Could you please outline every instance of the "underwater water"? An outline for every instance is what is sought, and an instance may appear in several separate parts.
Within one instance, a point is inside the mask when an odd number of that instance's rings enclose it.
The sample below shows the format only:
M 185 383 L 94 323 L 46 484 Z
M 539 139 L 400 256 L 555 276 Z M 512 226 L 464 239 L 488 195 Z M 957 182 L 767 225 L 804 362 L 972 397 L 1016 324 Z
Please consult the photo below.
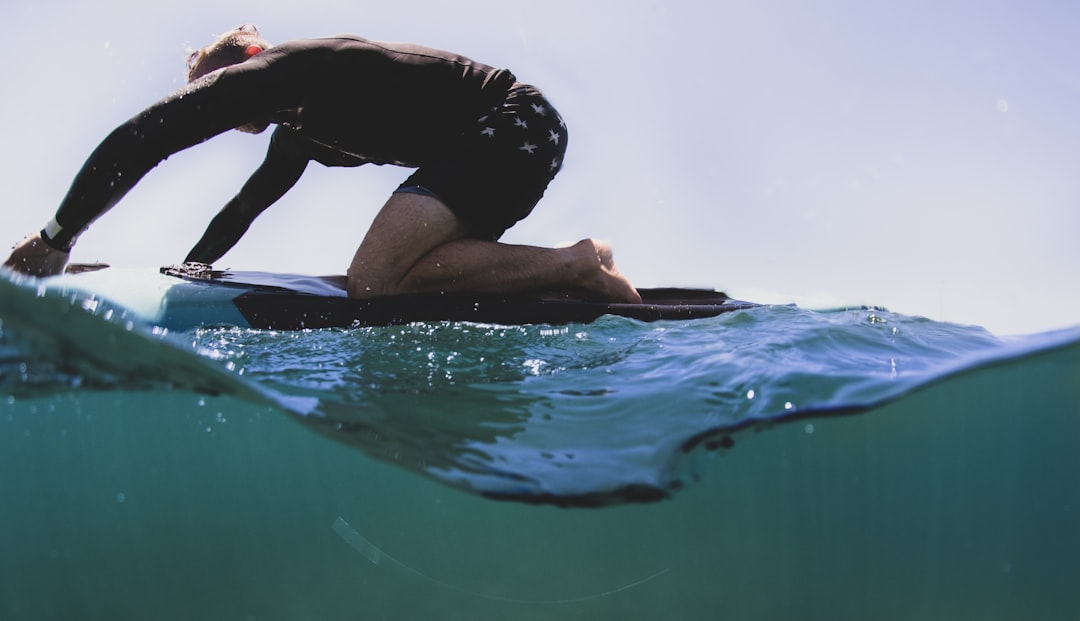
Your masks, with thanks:
M 1080 619 L 1080 484 L 1080 329 L 1015 338 L 870 308 L 815 311 L 769 306 L 696 321 L 645 323 L 609 317 L 588 325 L 524 326 L 430 323 L 381 328 L 279 332 L 216 327 L 178 334 L 141 324 L 100 300 L 47 294 L 28 283 L 0 280 L 0 619 Z

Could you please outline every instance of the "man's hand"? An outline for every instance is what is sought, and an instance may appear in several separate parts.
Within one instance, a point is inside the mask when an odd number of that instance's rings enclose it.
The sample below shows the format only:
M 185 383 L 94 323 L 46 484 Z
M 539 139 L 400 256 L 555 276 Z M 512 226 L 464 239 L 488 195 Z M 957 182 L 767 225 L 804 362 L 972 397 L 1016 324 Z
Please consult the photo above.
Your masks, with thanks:
M 2 264 L 6 267 L 25 274 L 38 277 L 50 276 L 62 273 L 69 258 L 69 253 L 52 248 L 41 239 L 40 232 L 28 237 L 14 247 L 9 258 Z

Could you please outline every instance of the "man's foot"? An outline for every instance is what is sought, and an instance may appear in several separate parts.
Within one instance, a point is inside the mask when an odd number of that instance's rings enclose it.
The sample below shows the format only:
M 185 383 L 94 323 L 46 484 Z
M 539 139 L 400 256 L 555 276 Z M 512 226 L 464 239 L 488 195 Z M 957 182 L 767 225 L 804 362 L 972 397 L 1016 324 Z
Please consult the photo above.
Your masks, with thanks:
M 583 263 L 587 268 L 581 282 L 581 286 L 604 300 L 619 303 L 641 303 L 641 296 L 626 277 L 622 275 L 615 265 L 611 248 L 607 243 L 591 239 L 584 239 L 571 247 L 574 251 L 581 253 L 583 257 Z

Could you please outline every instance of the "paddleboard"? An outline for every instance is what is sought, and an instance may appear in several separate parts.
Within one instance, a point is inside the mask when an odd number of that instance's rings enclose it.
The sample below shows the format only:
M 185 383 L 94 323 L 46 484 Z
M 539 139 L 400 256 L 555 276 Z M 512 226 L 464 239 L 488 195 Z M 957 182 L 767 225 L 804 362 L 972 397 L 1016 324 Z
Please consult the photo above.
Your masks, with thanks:
M 640 288 L 643 304 L 626 304 L 595 302 L 556 293 L 483 294 L 454 292 L 399 295 L 363 300 L 347 298 L 344 276 L 318 276 L 252 271 L 219 271 L 200 264 L 186 264 L 153 270 L 115 269 L 81 270 L 43 279 L 40 286 L 113 304 L 151 324 L 179 331 L 212 325 L 230 325 L 258 329 L 291 330 L 395 325 L 424 321 L 461 321 L 510 325 L 588 323 L 608 314 L 643 321 L 700 319 L 757 306 L 708 289 L 676 288 Z

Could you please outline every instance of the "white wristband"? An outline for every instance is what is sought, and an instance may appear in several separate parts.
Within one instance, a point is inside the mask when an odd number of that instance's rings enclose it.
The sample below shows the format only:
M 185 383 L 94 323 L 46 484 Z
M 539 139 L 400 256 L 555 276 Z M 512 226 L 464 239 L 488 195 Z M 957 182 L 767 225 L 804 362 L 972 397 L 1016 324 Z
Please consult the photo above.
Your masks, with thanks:
M 56 238 L 61 232 L 62 228 L 57 221 L 54 216 L 46 225 L 44 229 L 45 235 L 51 240 Z

